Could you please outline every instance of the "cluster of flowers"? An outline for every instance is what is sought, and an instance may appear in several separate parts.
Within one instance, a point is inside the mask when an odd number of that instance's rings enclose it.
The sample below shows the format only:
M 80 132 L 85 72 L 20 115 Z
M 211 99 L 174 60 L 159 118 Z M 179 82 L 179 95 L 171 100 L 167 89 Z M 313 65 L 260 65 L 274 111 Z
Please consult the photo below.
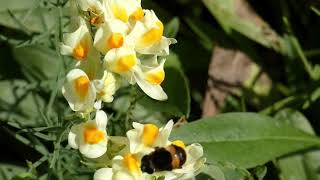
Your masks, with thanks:
M 107 114 L 101 110 L 102 102 L 112 102 L 118 88 L 126 84 L 137 84 L 147 95 L 156 100 L 166 100 L 167 96 L 160 85 L 165 77 L 164 67 L 165 60 L 163 56 L 169 55 L 169 44 L 177 43 L 175 39 L 163 37 L 164 26 L 152 10 L 142 10 L 140 0 L 70 0 L 71 7 L 74 11 L 72 15 L 78 27 L 75 31 L 64 36 L 64 41 L 61 45 L 61 54 L 72 56 L 77 62 L 74 69 L 67 73 L 65 82 L 62 88 L 62 92 L 72 110 L 87 115 L 84 122 L 72 126 L 68 138 L 69 144 L 73 149 L 78 149 L 83 156 L 94 159 L 101 157 L 107 153 L 108 142 L 107 127 Z M 169 141 L 169 136 L 174 122 L 170 121 L 165 127 L 161 128 L 151 124 L 145 124 L 133 123 L 134 129 L 127 131 L 126 148 L 112 157 L 111 163 L 105 163 L 105 167 L 97 171 L 94 176 L 95 180 L 147 179 L 163 176 L 167 179 L 187 179 L 198 173 L 204 164 L 203 151 L 201 145 L 193 144 L 186 147 L 182 141 Z M 92 121 L 89 115 L 95 111 L 95 117 Z M 170 160 L 168 162 L 160 160 L 164 157 Z

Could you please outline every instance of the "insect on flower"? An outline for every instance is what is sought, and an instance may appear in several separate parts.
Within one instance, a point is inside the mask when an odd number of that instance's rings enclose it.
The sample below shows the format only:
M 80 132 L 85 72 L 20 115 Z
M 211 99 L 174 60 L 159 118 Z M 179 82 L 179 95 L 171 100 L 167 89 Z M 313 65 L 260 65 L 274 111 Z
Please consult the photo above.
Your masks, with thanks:
M 181 147 L 177 145 L 172 144 L 164 148 L 156 148 L 155 151 L 147 155 L 143 156 L 142 160 L 141 161 L 141 168 L 142 172 L 146 172 L 149 174 L 151 174 L 157 171 L 170 171 L 173 169 L 181 168 L 184 164 L 186 161 L 186 153 L 184 149 L 184 143 Z

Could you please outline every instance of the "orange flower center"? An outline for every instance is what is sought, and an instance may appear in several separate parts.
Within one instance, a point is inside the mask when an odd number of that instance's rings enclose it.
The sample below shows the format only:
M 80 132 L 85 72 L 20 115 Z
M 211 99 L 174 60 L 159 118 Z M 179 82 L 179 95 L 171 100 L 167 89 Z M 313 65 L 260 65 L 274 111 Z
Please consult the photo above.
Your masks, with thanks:
M 158 127 L 152 124 L 148 124 L 144 125 L 144 127 L 142 137 L 142 142 L 147 146 L 152 146 L 154 143 L 159 133 L 159 131 Z
M 84 139 L 86 143 L 91 144 L 97 144 L 103 140 L 104 140 L 105 136 L 104 132 L 103 132 L 95 127 L 86 127 L 84 131 Z
M 116 33 L 112 34 L 109 38 L 107 42 L 107 45 L 109 49 L 116 48 L 118 48 L 122 46 L 123 44 L 124 39 L 121 33 Z
M 74 84 L 76 92 L 81 98 L 83 98 L 87 95 L 89 88 L 90 81 L 89 81 L 88 77 L 84 76 L 81 76 L 76 79 Z
M 124 166 L 128 168 L 127 169 L 131 172 L 140 172 L 140 163 L 138 159 L 135 155 L 129 153 L 129 155 L 128 153 L 125 157 L 124 155 L 123 162 Z

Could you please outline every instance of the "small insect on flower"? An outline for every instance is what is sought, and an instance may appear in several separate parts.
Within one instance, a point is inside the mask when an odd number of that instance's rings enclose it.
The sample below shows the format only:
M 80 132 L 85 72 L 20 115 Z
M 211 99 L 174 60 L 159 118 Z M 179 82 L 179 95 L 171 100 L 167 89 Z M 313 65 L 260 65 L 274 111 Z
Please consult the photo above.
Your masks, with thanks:
M 141 171 L 149 174 L 153 174 L 154 172 L 161 171 L 170 171 L 173 169 L 181 168 L 184 164 L 186 161 L 187 156 L 185 151 L 184 148 L 173 144 L 170 145 L 164 148 L 156 148 L 155 151 L 149 154 L 144 156 L 141 161 Z
M 203 147 L 199 144 L 193 144 L 186 146 L 184 142 L 180 140 L 176 140 L 172 142 L 169 139 L 170 134 L 173 126 L 173 121 L 171 120 L 163 127 L 159 128 L 152 124 L 145 124 L 133 123 L 134 129 L 127 132 L 127 136 L 129 140 L 130 144 L 130 153 L 140 154 L 141 158 L 140 168 L 141 172 L 154 176 L 159 177 L 163 176 L 166 179 L 186 179 L 191 178 L 200 173 L 204 165 L 205 160 L 206 160 L 203 156 Z
M 130 152 L 133 153 L 139 153 L 148 154 L 152 152 L 153 152 L 155 147 L 165 147 L 171 144 L 171 143 L 168 139 L 169 136 L 172 129 L 173 123 L 171 119 L 164 127 L 160 128 L 152 124 L 142 124 L 134 122 L 133 125 L 134 129 L 128 131 L 127 134 L 130 144 Z

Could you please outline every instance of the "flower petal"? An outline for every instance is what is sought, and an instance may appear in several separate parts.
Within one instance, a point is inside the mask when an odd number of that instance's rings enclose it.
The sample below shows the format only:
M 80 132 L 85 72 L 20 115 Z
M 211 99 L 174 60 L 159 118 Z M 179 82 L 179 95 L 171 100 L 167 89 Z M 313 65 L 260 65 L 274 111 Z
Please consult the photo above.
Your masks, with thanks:
M 174 122 L 172 121 L 174 120 L 170 120 L 170 122 L 169 120 L 165 127 L 159 129 L 160 132 L 154 146 L 157 147 L 165 147 L 169 145 L 170 143 L 170 141 L 168 140 L 173 127 Z
M 112 168 L 102 168 L 98 170 L 97 170 L 94 175 L 94 178 L 92 179 L 97 180 L 112 180 L 113 174 Z
M 79 69 L 73 69 L 68 73 L 64 84 L 62 88 L 62 93 L 63 95 L 66 99 L 67 100 L 70 107 L 73 111 L 85 111 L 90 109 L 93 108 L 95 99 L 96 97 L 96 93 L 94 88 L 93 83 L 89 82 L 88 87 L 83 90 L 82 95 L 78 95 L 77 91 L 75 87 L 75 81 L 79 78 L 81 77 L 89 79 L 85 72 Z
M 162 100 L 167 100 L 168 98 L 167 94 L 164 91 L 160 85 L 154 85 L 149 83 L 145 80 L 144 75 L 140 70 L 139 70 L 134 73 L 134 77 L 137 83 L 142 90 L 150 97 L 157 100 L 164 101 Z
M 103 155 L 107 150 L 107 142 L 106 138 L 108 137 L 105 137 L 105 140 L 104 140 L 98 144 L 88 144 L 82 143 L 79 145 L 79 149 L 81 153 L 85 156 L 89 158 L 97 158 Z
M 105 130 L 107 125 L 108 120 L 107 116 L 105 112 L 101 110 L 98 110 L 96 113 L 95 121 L 97 125 L 98 128 L 102 130 Z
M 78 149 L 77 135 L 79 132 L 79 125 L 73 125 L 71 128 L 71 129 L 68 135 L 68 143 L 71 148 Z

